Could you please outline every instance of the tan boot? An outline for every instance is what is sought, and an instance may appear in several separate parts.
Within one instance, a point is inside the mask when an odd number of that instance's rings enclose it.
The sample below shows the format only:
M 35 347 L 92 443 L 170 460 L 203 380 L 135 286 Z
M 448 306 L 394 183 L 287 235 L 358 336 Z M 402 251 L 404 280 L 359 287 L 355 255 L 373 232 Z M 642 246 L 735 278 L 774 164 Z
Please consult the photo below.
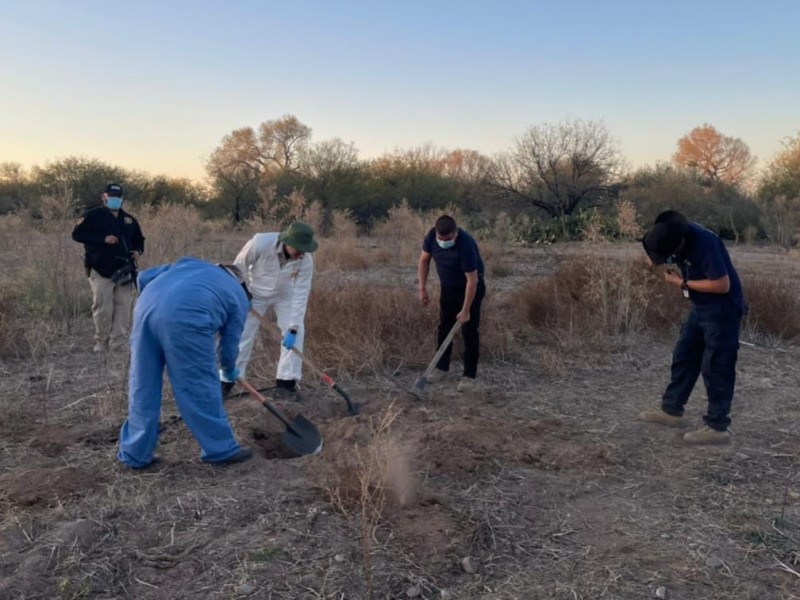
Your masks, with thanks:
M 723 431 L 716 430 L 707 426 L 705 426 L 698 430 L 684 434 L 683 438 L 685 442 L 692 444 L 699 444 L 710 445 L 714 444 L 721 445 L 730 443 L 730 434 L 727 430 Z
M 436 368 L 426 379 L 428 383 L 439 383 L 444 381 L 449 376 L 449 372 L 440 370 L 441 369 Z
M 639 414 L 639 420 L 645 422 L 654 423 L 670 427 L 682 427 L 686 426 L 686 422 L 682 416 L 678 416 L 670 415 L 659 408 L 645 411 Z
M 467 393 L 476 392 L 480 390 L 480 385 L 475 378 L 467 377 L 462 377 L 460 381 L 457 386 L 457 392 L 462 393 Z

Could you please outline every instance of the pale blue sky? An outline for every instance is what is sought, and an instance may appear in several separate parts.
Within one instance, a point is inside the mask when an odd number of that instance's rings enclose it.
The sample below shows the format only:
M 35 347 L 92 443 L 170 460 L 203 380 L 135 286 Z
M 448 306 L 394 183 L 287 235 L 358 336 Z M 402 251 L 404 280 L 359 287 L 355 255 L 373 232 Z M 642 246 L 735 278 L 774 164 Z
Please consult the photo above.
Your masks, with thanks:
M 450 149 L 469 148 L 491 155 L 509 149 L 515 138 L 534 125 L 578 118 L 604 121 L 633 167 L 669 160 L 680 137 L 707 121 L 725 135 L 741 138 L 764 165 L 781 147 L 780 141 L 800 131 L 800 0 L 670 0 L 472 1 L 375 1 L 137 0 L 0 0 L 0 162 L 17 161 L 28 167 L 71 155 L 95 158 L 130 169 L 203 179 L 204 160 L 227 132 L 292 113 L 312 129 L 314 142 L 336 137 L 355 144 L 362 159 L 427 143 Z

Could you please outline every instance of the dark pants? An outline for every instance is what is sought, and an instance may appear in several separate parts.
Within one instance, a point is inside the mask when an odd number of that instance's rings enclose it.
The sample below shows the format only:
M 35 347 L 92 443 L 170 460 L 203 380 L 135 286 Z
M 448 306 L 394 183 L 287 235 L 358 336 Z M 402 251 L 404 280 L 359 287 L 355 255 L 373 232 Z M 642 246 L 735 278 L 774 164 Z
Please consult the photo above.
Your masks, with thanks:
M 702 373 L 708 397 L 708 409 L 703 421 L 714 430 L 725 431 L 730 423 L 729 414 L 735 386 L 735 372 L 739 343 L 740 324 L 743 312 L 739 302 L 732 300 L 721 305 L 711 307 L 693 306 L 683 327 L 674 349 L 671 371 L 671 380 L 663 396 L 662 409 L 668 414 L 681 416 L 698 377 Z
M 481 304 L 485 294 L 485 285 L 482 281 L 477 284 L 476 294 L 470 309 L 470 320 L 462 325 L 461 331 L 464 341 L 464 370 L 462 374 L 466 377 L 475 378 L 477 374 L 477 368 L 479 357 L 479 333 Z M 442 287 L 440 298 L 440 322 L 438 327 L 437 346 L 442 344 L 456 321 L 456 316 L 462 309 L 465 296 L 465 287 Z M 448 372 L 452 353 L 452 342 L 442 355 L 436 366 L 437 369 Z

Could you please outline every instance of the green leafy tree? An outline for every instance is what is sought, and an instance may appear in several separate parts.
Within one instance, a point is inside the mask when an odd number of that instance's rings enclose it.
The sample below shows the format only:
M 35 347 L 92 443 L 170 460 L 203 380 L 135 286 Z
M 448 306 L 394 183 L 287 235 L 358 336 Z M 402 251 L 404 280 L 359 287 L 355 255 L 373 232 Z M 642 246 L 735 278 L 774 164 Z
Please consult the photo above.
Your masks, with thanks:
M 123 185 L 125 197 L 135 202 L 141 197 L 142 189 L 138 179 L 130 177 L 129 172 L 120 167 L 110 165 L 99 160 L 80 157 L 67 157 L 41 167 L 33 167 L 32 172 L 32 182 L 39 196 L 59 196 L 70 192 L 79 208 L 86 208 L 100 203 L 100 197 L 108 183 L 115 182 Z
M 625 187 L 625 196 L 634 201 L 644 227 L 650 226 L 660 212 L 671 209 L 681 212 L 691 220 L 696 221 L 727 239 L 738 239 L 749 228 L 761 229 L 761 212 L 753 199 L 744 194 L 735 186 L 719 182 L 711 186 L 696 172 L 675 167 L 664 162 L 652 167 L 645 167 L 636 171 L 629 177 Z
M 19 163 L 10 162 L 0 163 L 0 214 L 4 214 L 25 208 L 30 209 L 34 208 L 35 196 L 33 186 L 28 175 L 24 169 Z

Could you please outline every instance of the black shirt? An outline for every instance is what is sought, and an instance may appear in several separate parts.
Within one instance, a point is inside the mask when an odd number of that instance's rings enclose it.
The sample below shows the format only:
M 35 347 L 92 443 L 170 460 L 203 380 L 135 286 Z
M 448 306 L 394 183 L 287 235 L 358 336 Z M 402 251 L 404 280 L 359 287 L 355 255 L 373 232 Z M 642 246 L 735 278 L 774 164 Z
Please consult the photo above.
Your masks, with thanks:
M 743 294 L 740 280 L 724 244 L 717 235 L 696 223 L 691 222 L 686 240 L 686 247 L 682 250 L 677 258 L 683 275 L 687 280 L 719 279 L 727 275 L 730 280 L 730 289 L 726 294 L 706 293 L 690 290 L 690 299 L 694 304 L 702 306 L 710 306 L 732 301 L 741 304 L 743 300 Z
M 431 254 L 436 266 L 442 287 L 466 287 L 465 273 L 477 271 L 479 283 L 484 281 L 484 265 L 476 242 L 472 236 L 462 229 L 458 228 L 455 243 L 451 248 L 441 248 L 437 242 L 435 228 L 432 228 L 425 237 L 423 243 L 423 251 Z
M 83 243 L 85 248 L 85 266 L 94 270 L 103 277 L 109 278 L 115 271 L 128 262 L 132 251 L 143 253 L 144 249 L 144 238 L 137 220 L 133 216 L 120 209 L 116 218 L 112 211 L 104 206 L 88 209 L 83 218 L 73 230 L 72 237 L 76 242 Z M 118 237 L 119 243 L 111 245 L 105 243 L 105 239 L 109 234 Z

